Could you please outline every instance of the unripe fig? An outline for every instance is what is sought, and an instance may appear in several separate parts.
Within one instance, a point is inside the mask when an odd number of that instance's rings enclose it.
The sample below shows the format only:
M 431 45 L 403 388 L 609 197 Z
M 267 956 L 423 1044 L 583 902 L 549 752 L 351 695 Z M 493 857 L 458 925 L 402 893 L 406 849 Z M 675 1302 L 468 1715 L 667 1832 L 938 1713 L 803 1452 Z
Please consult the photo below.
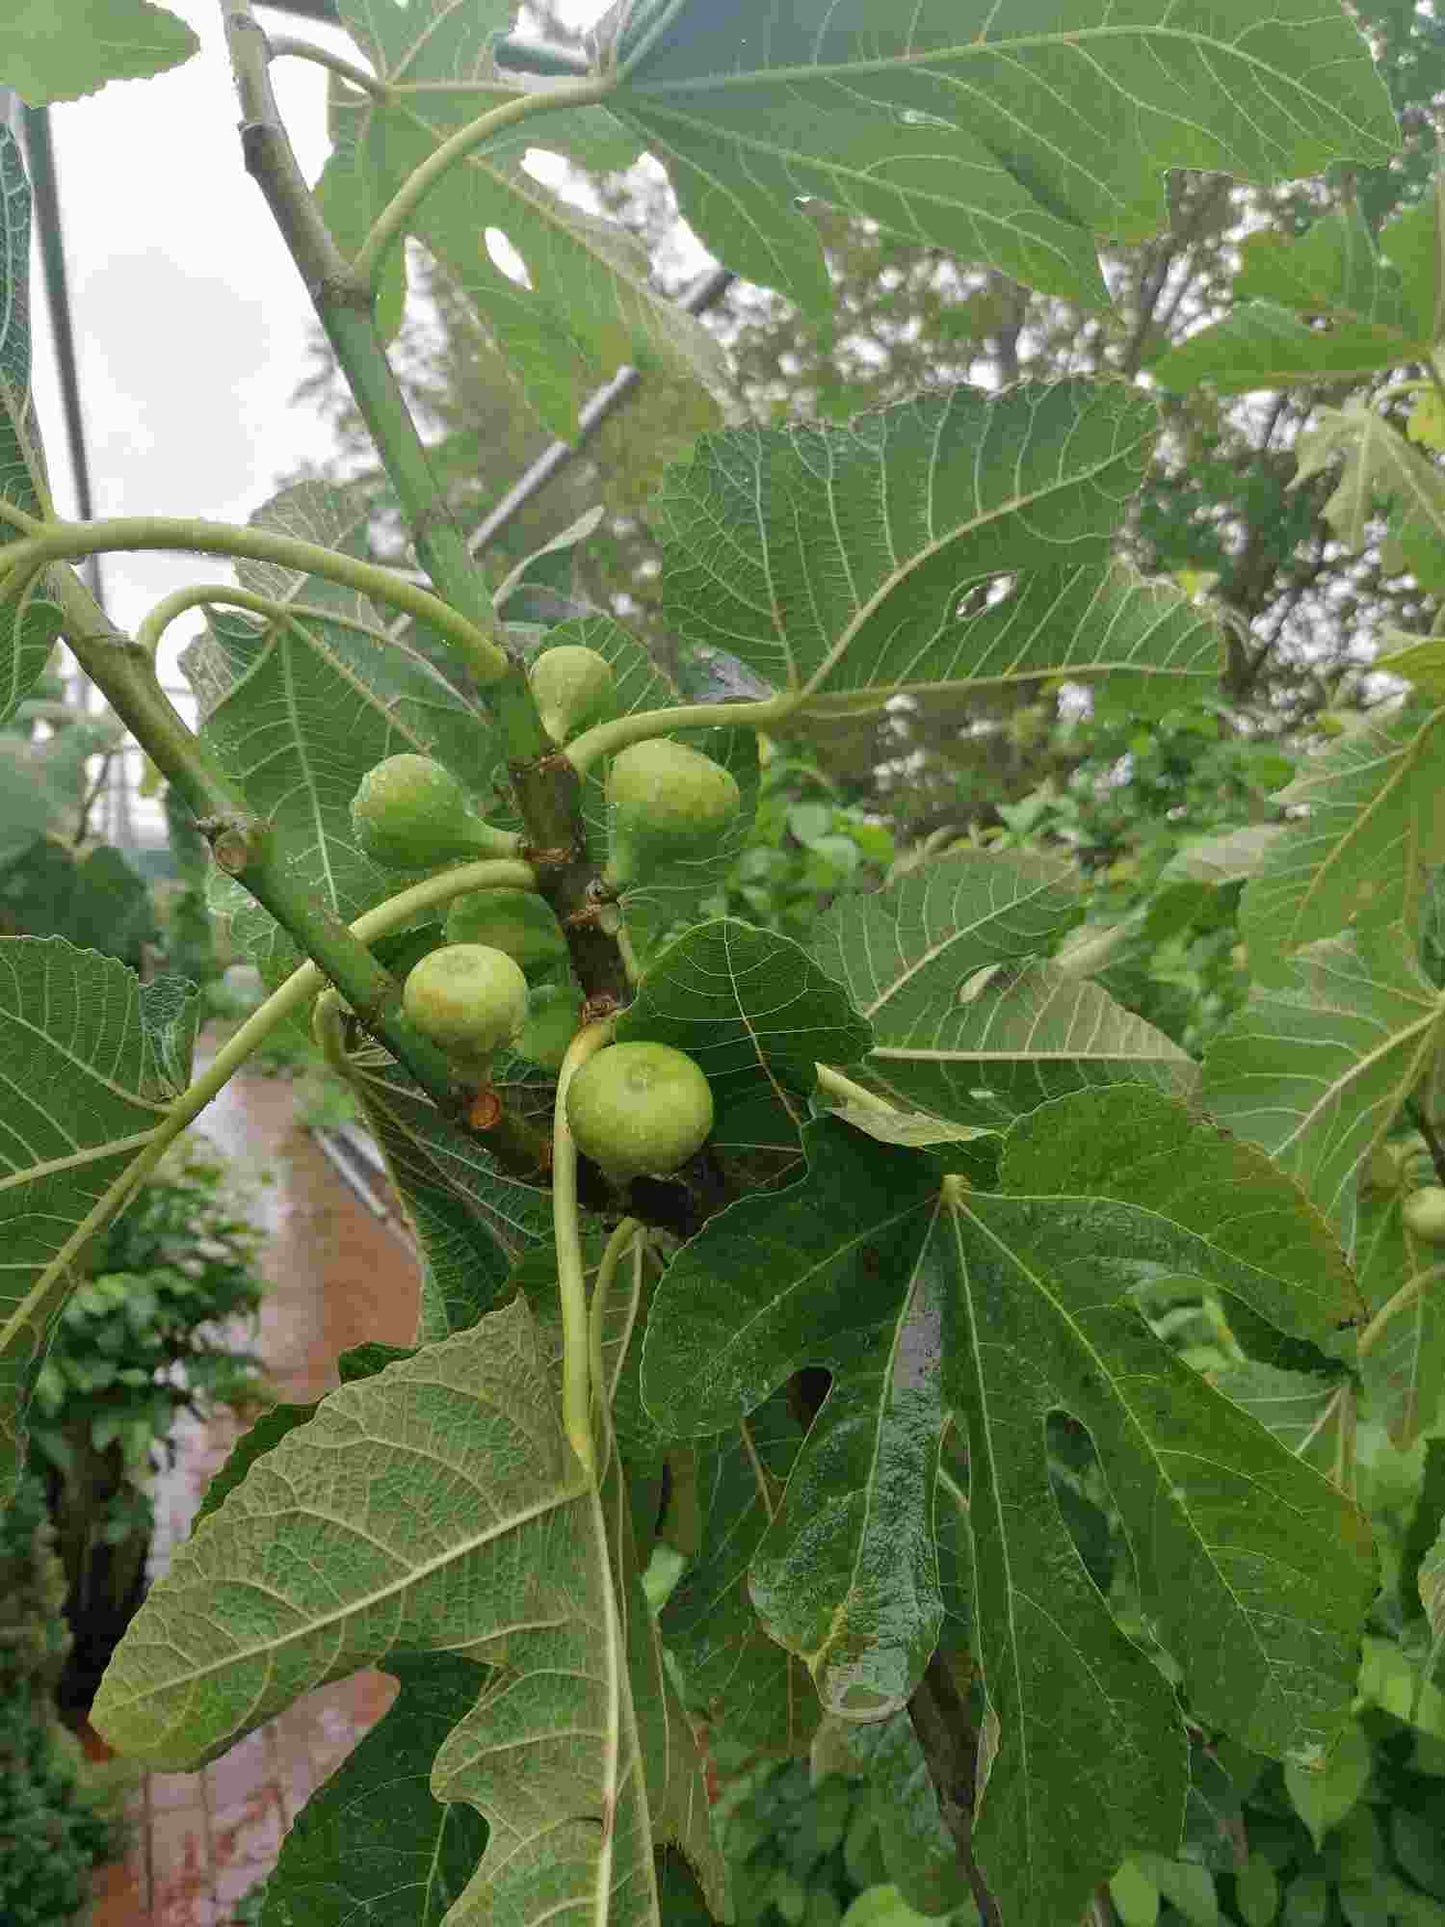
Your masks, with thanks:
M 403 1010 L 414 1025 L 452 1057 L 479 1067 L 498 1046 L 510 1043 L 521 1031 L 528 1016 L 528 988 L 518 963 L 503 952 L 483 945 L 456 944 L 443 946 L 422 958 L 407 976 L 403 991 Z
M 621 1179 L 671 1172 L 701 1147 L 713 1125 L 713 1099 L 707 1079 L 694 1060 L 682 1052 L 657 1042 L 612 1044 L 589 1059 L 571 1081 L 566 1098 L 567 1120 L 579 1149 L 612 1176 Z
M 570 985 L 544 985 L 530 992 L 528 1020 L 514 1047 L 519 1056 L 554 1072 L 560 1069 L 568 1047 L 579 1026 L 582 999 L 580 991 Z
M 1426 1243 L 1437 1244 L 1445 1243 L 1445 1187 L 1430 1185 L 1415 1191 L 1405 1199 L 1402 1214 L 1405 1226 L 1415 1237 Z
M 508 954 L 529 974 L 549 970 L 568 957 L 566 941 L 554 913 L 544 899 L 532 891 L 508 888 L 468 893 L 453 900 L 445 920 L 445 935 L 450 944 L 481 944 Z
M 614 809 L 614 872 L 619 881 L 631 878 L 636 860 L 645 850 L 662 857 L 690 854 L 716 841 L 738 815 L 741 799 L 733 774 L 704 754 L 664 737 L 632 744 L 614 757 L 607 780 L 607 796 Z
M 386 867 L 412 870 L 425 869 L 497 851 L 500 834 L 477 817 L 461 784 L 441 763 L 409 752 L 385 759 L 364 776 L 351 803 L 352 822 L 359 843 L 368 856 Z
M 561 744 L 595 723 L 610 720 L 618 711 L 613 667 L 599 652 L 581 645 L 561 645 L 544 650 L 531 665 L 529 680 L 542 725 L 554 742 Z

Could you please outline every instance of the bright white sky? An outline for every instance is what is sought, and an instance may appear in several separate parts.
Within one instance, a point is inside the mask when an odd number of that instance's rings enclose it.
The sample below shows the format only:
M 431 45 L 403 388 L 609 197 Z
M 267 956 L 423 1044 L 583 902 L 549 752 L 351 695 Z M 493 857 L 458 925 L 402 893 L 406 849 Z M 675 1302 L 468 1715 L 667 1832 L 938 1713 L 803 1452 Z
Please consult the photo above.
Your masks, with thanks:
M 325 452 L 327 429 L 314 412 L 289 400 L 306 367 L 314 314 L 257 187 L 242 168 L 237 109 L 216 0 L 166 0 L 199 34 L 203 48 L 189 63 L 151 80 L 111 83 L 97 94 L 50 110 L 96 515 L 177 513 L 243 522 L 304 455 Z M 183 583 L 230 578 L 225 562 L 192 556 L 129 554 L 103 558 L 106 606 L 117 624 L 130 630 L 158 597 Z M 284 58 L 271 69 L 278 99 L 303 170 L 314 181 L 326 157 L 324 70 L 312 62 Z M 34 387 L 61 512 L 77 513 L 66 450 L 57 374 L 37 255 L 33 264 Z M 357 57 L 355 46 L 340 30 L 266 7 L 260 17 L 272 32 L 310 39 Z M 163 665 L 200 625 L 193 616 L 178 622 Z M 602 6 L 579 0 L 573 15 L 588 21 Z

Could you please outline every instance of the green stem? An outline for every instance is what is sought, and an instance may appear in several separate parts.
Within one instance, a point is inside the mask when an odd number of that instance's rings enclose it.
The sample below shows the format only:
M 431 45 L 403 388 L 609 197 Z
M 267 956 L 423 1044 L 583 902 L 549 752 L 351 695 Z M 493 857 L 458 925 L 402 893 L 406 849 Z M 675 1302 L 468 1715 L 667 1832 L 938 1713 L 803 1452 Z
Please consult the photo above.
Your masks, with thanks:
M 1391 1320 L 1413 1303 L 1427 1286 L 1445 1276 L 1445 1263 L 1427 1267 L 1413 1275 L 1392 1295 L 1371 1319 L 1357 1339 L 1356 1356 L 1363 1359 L 1376 1346 Z
M 733 725 L 763 729 L 786 718 L 804 699 L 796 693 L 790 692 L 765 700 L 730 704 L 694 704 L 673 708 L 640 712 L 596 725 L 575 739 L 563 753 L 580 775 L 601 756 L 609 755 L 636 742 L 653 739 L 679 729 Z
M 243 116 L 242 133 L 247 166 L 264 195 L 301 276 L 407 521 L 418 561 L 446 603 L 487 639 L 488 667 L 482 676 L 511 760 L 537 757 L 550 750 L 521 663 L 508 654 L 485 578 L 476 565 L 438 479 L 376 329 L 371 286 L 337 248 L 295 158 L 270 85 L 265 37 L 253 17 L 250 0 L 221 0 L 227 40 Z
M 0 568 L 6 585 L 15 569 L 39 567 L 107 551 L 167 550 L 225 555 L 263 561 L 339 583 L 399 609 L 442 632 L 455 645 L 478 680 L 489 685 L 511 673 L 506 653 L 477 625 L 440 598 L 380 566 L 274 531 L 195 519 L 157 516 L 108 518 L 85 524 L 47 522 L 38 533 L 0 548 Z
M 27 535 L 38 533 L 46 526 L 43 521 L 10 502 L 0 499 L 0 521 L 9 524 Z
M 609 1018 L 585 1026 L 572 1040 L 560 1070 L 555 1101 L 552 1170 L 553 1221 L 563 1339 L 563 1386 L 562 1411 L 564 1430 L 590 1480 L 595 1482 L 597 1467 L 591 1421 L 589 1321 L 577 1202 L 577 1151 L 566 1117 L 566 1097 L 573 1076 L 594 1054 L 611 1042 L 615 1022 Z
M 135 642 L 154 656 L 167 627 L 194 607 L 231 606 L 261 615 L 269 621 L 286 621 L 307 618 L 350 630 L 364 636 L 381 647 L 389 644 L 386 631 L 336 610 L 305 604 L 279 601 L 230 584 L 196 584 L 175 590 L 153 606 L 136 629 Z
M 442 143 L 407 178 L 373 224 L 351 266 L 367 287 L 374 287 L 380 264 L 391 247 L 401 240 L 422 200 L 449 170 L 493 136 L 532 116 L 600 102 L 616 90 L 616 79 L 610 75 L 562 82 L 550 88 L 524 92 L 473 120 Z
M 895 1113 L 896 1106 L 830 1066 L 819 1063 L 815 1067 L 818 1089 L 847 1103 L 878 1112 Z
M 289 36 L 268 36 L 268 54 L 271 59 L 290 57 L 308 60 L 330 70 L 382 105 L 390 104 L 394 97 L 393 89 L 370 73 L 344 57 L 316 44 Z

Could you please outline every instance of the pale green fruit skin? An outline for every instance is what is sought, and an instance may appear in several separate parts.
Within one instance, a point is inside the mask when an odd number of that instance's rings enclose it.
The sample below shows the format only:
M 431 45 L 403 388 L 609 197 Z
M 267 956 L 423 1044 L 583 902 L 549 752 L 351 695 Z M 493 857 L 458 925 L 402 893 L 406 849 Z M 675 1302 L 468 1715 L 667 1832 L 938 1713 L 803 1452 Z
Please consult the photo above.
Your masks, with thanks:
M 492 835 L 473 813 L 466 792 L 449 770 L 431 759 L 413 754 L 402 754 L 384 760 L 364 776 L 350 807 L 356 837 L 367 855 L 386 867 L 400 869 L 424 869 L 460 859 L 492 847 Z
M 650 850 L 662 855 L 687 855 L 716 841 L 737 817 L 742 801 L 733 774 L 702 753 L 663 737 L 630 745 L 614 757 L 607 781 L 607 797 L 615 812 L 614 841 L 619 873 L 630 877 L 639 853 Z
M 506 953 L 528 973 L 550 969 L 567 957 L 566 940 L 552 910 L 536 892 L 509 888 L 468 893 L 453 900 L 444 923 L 448 944 L 481 944 Z
M 571 1040 L 579 1027 L 582 1000 L 580 992 L 573 986 L 545 985 L 531 993 L 528 1021 L 514 1047 L 517 1055 L 554 1072 L 560 1069 Z
M 1432 1244 L 1445 1243 L 1445 1187 L 1435 1185 L 1421 1188 L 1407 1197 L 1402 1208 L 1403 1221 L 1407 1229 L 1419 1240 Z
M 543 651 L 532 664 L 529 681 L 543 727 L 554 742 L 561 744 L 593 724 L 612 719 L 618 711 L 614 668 L 599 652 L 580 645 L 560 645 Z
M 403 990 L 403 1010 L 413 1024 L 449 1054 L 465 1057 L 484 1055 L 513 1040 L 525 1025 L 529 1009 L 526 979 L 514 959 L 486 945 L 446 945 L 423 956 L 408 975 Z
M 566 1101 L 567 1121 L 579 1149 L 611 1175 L 623 1179 L 672 1171 L 701 1147 L 712 1128 L 714 1110 L 711 1090 L 701 1068 L 684 1053 L 658 1042 L 612 1044 L 587 1061 L 569 1084 Z

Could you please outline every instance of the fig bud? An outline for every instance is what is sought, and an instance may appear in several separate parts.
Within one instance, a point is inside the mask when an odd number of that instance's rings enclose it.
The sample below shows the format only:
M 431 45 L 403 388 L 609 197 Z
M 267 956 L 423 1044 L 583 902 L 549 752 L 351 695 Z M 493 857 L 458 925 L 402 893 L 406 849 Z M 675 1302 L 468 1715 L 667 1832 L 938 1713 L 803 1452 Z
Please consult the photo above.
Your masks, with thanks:
M 662 1043 L 630 1042 L 605 1047 L 583 1065 L 569 1084 L 566 1100 L 567 1120 L 578 1148 L 613 1177 L 624 1180 L 646 1174 L 663 1175 L 673 1170 L 701 1147 L 713 1126 L 713 1099 L 706 1077 L 695 1061 L 684 1053 Z
M 511 1043 L 520 1033 L 528 1017 L 528 991 L 525 977 L 515 960 L 498 949 L 472 944 L 452 944 L 434 950 L 421 959 L 407 976 L 403 991 L 403 1010 L 412 1023 L 450 1056 L 479 1068 L 498 1046 Z
M 467 893 L 454 899 L 445 918 L 445 935 L 449 944 L 482 944 L 511 956 L 527 974 L 546 972 L 568 958 L 566 940 L 552 910 L 543 898 L 529 890 L 506 888 Z
M 599 652 L 581 645 L 561 645 L 544 650 L 531 665 L 529 681 L 542 725 L 554 742 L 560 744 L 596 723 L 609 720 L 618 713 L 614 667 Z
M 476 815 L 462 786 L 449 770 L 432 759 L 409 753 L 386 758 L 363 777 L 351 804 L 352 825 L 362 849 L 376 862 L 390 869 L 418 870 L 501 852 L 508 840 Z
M 646 853 L 665 858 L 695 853 L 716 841 L 736 818 L 741 802 L 738 785 L 730 772 L 704 754 L 664 737 L 627 746 L 613 759 L 607 781 L 607 797 L 613 809 L 614 872 L 619 881 L 630 879 L 638 857 Z

